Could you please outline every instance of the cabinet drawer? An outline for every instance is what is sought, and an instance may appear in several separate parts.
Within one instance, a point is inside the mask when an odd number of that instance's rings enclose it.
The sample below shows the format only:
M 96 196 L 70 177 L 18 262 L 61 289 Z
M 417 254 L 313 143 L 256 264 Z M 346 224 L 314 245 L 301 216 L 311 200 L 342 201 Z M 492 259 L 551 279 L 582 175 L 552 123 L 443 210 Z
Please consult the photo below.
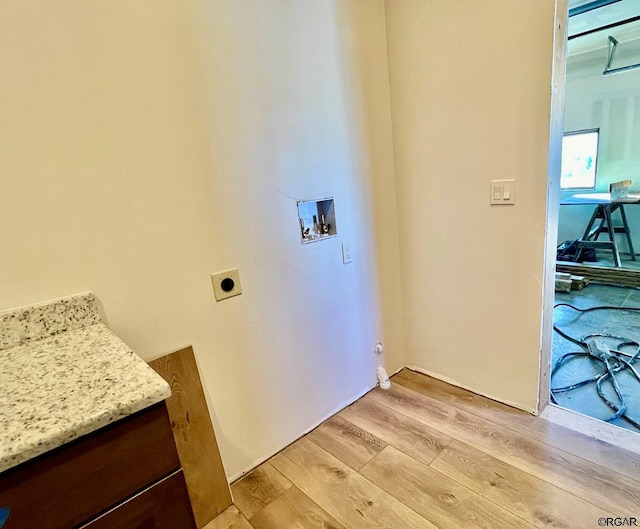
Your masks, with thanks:
M 195 529 L 195 524 L 187 491 L 182 471 L 180 470 L 152 486 L 84 526 L 80 529 Z
M 165 405 L 161 403 L 74 441 L 38 458 L 0 474 L 0 507 L 9 507 L 11 514 L 2 529 L 67 529 L 78 525 L 146 487 L 152 482 L 177 470 L 180 466 Z

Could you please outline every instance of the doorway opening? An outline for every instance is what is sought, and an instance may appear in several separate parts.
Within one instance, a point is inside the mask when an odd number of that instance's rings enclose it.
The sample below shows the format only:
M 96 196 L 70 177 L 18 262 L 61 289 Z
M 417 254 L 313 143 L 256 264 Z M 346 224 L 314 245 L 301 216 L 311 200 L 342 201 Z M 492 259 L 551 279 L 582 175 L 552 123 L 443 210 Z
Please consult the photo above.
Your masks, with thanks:
M 570 0 L 567 26 L 564 101 L 564 123 L 561 137 L 551 139 L 563 145 L 560 178 L 554 193 L 550 193 L 550 209 L 555 199 L 558 244 L 555 257 L 554 294 L 545 298 L 553 300 L 552 309 L 545 308 L 547 318 L 554 323 L 550 343 L 550 369 L 540 391 L 547 390 L 551 404 L 640 434 L 640 257 L 635 253 L 640 246 L 640 11 L 635 0 L 590 1 Z

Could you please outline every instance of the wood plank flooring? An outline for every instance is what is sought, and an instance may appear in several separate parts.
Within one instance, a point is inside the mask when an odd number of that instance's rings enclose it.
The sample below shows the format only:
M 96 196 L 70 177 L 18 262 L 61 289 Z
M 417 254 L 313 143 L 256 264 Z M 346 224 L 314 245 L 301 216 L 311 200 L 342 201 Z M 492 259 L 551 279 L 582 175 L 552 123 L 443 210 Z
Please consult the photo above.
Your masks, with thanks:
M 235 504 L 204 529 L 252 529 L 469 528 L 597 528 L 601 517 L 637 518 L 640 526 L 640 456 L 594 439 L 434 379 L 405 369 L 392 378 L 391 390 L 375 389 L 232 485 Z

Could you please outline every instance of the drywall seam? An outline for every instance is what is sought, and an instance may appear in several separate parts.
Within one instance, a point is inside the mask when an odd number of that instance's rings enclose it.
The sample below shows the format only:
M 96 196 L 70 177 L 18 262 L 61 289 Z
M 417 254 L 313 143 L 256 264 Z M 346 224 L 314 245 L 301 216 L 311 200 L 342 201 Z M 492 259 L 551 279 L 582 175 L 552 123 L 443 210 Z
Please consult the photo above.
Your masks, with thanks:
M 391 95 L 391 64 L 389 52 L 389 37 L 387 19 L 387 4 L 388 0 L 383 0 L 384 20 L 384 44 L 386 52 L 387 64 L 387 78 L 389 101 L 390 120 L 391 152 L 393 167 L 394 195 L 393 199 L 395 203 L 396 221 L 399 231 L 400 229 L 400 221 L 398 197 L 398 185 L 395 145 L 394 122 L 393 99 Z M 402 269 L 404 271 L 402 246 L 400 242 L 399 232 L 398 234 L 398 259 L 401 273 L 399 273 L 398 282 L 400 290 L 401 310 L 403 314 L 401 334 L 403 343 L 403 360 L 406 361 L 407 353 L 406 334 L 408 329 L 404 315 L 406 304 Z

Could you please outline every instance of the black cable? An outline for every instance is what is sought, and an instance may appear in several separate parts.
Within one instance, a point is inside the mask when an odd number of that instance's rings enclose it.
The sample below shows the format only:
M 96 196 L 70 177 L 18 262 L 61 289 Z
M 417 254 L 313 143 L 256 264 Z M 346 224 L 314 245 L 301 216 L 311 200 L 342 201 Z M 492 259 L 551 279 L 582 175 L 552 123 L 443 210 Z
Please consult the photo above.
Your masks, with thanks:
M 565 393 L 590 384 L 594 383 L 598 395 L 601 399 L 615 414 L 605 420 L 609 422 L 622 419 L 640 430 L 640 422 L 632 417 L 627 412 L 627 403 L 615 375 L 628 369 L 640 383 L 640 374 L 632 364 L 640 357 L 640 342 L 608 333 L 594 333 L 588 334 L 579 339 L 572 337 L 553 324 L 554 331 L 567 340 L 581 347 L 581 351 L 569 352 L 560 357 L 553 367 L 551 373 L 551 379 L 566 362 L 574 359 L 586 357 L 603 364 L 604 370 L 589 378 L 563 387 L 552 387 L 550 391 L 551 402 L 558 404 L 555 393 Z M 629 307 L 599 306 L 582 309 L 567 303 L 559 303 L 554 306 L 554 310 L 559 307 L 564 306 L 581 313 L 604 310 L 611 310 L 633 312 L 640 312 L 640 307 Z M 596 337 L 600 337 L 621 340 L 614 349 L 594 353 L 588 344 Z M 610 379 L 618 403 L 612 401 L 607 397 L 602 388 L 603 383 Z M 635 346 L 635 352 L 629 353 L 621 350 L 622 347 L 630 347 Z
M 609 420 L 614 421 L 625 415 L 627 407 L 626 402 L 623 396 L 613 370 L 609 361 L 606 357 L 603 359 L 608 373 L 603 374 L 596 382 L 596 389 L 598 394 L 601 398 L 615 413 Z M 602 389 L 602 382 L 606 379 L 607 375 L 611 378 L 612 385 L 616 395 L 621 405 L 618 408 L 615 404 L 608 400 Z
M 576 311 L 584 313 L 599 310 L 615 310 L 635 312 L 640 312 L 640 307 L 628 307 L 606 306 L 601 306 L 589 307 L 585 309 L 578 308 L 573 305 L 566 303 L 558 303 L 554 305 L 554 309 L 561 306 L 565 306 L 570 308 Z

